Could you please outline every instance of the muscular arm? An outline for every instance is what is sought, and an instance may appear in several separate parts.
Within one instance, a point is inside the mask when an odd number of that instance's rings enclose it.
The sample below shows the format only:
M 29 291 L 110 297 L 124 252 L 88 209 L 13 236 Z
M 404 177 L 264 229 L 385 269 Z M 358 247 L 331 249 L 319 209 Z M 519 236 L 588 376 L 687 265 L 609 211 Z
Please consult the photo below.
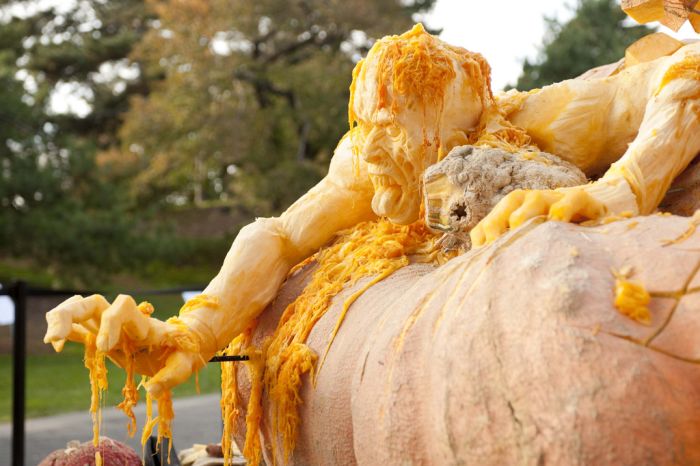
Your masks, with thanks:
M 653 84 L 653 94 L 646 106 L 644 117 L 636 137 L 620 160 L 614 163 L 602 179 L 621 177 L 625 179 L 635 194 L 639 212 L 644 215 L 653 212 L 662 200 L 672 182 L 687 166 L 700 151 L 700 44 L 693 44 L 685 47 L 670 57 L 663 60 L 654 77 Z
M 371 207 L 372 187 L 368 179 L 363 162 L 357 160 L 359 167 L 354 166 L 349 137 L 345 137 L 339 144 L 332 159 L 328 175 L 279 217 L 258 219 L 241 230 L 227 255 L 220 271 L 204 291 L 205 295 L 219 302 L 218 306 L 203 306 L 181 314 L 181 320 L 203 337 L 202 356 L 207 357 L 228 344 L 232 338 L 243 331 L 274 297 L 291 267 L 316 251 L 330 240 L 337 231 L 374 217 Z
M 505 197 L 470 233 L 474 246 L 493 241 L 508 229 L 517 227 L 529 218 L 544 215 L 553 220 L 571 221 L 593 219 L 609 214 L 619 214 L 624 212 L 648 214 L 656 208 L 673 180 L 700 151 L 700 45 L 694 44 L 685 47 L 669 57 L 638 65 L 615 76 L 595 81 L 566 81 L 525 96 L 514 93 L 510 98 L 516 103 L 510 113 L 511 121 L 524 127 L 543 149 L 553 152 L 577 165 L 590 175 L 610 166 L 603 176 L 594 182 L 584 186 L 544 191 L 516 191 Z
M 123 365 L 128 359 L 119 343 L 124 335 L 128 336 L 136 371 L 151 377 L 145 385 L 151 395 L 157 397 L 166 390 L 184 381 L 218 350 L 224 347 L 238 334 L 244 331 L 274 297 L 291 267 L 316 251 L 330 240 L 336 232 L 373 217 L 371 202 L 373 190 L 362 160 L 353 161 L 350 139 L 346 137 L 339 143 L 332 160 L 328 175 L 278 218 L 259 219 L 242 229 L 233 244 L 220 271 L 204 291 L 204 296 L 191 300 L 181 309 L 179 318 L 164 322 L 149 316 L 146 307 L 142 310 L 130 296 L 121 295 L 111 304 L 101 296 L 72 297 L 46 314 L 48 326 L 44 341 L 60 352 L 66 339 L 86 343 L 88 334 L 96 334 L 96 349 Z
M 611 164 L 622 156 L 636 135 L 644 116 L 646 104 L 653 94 L 653 80 L 656 68 L 655 63 L 646 63 L 633 67 L 611 77 L 593 80 L 571 79 L 529 92 L 521 93 L 511 91 L 499 97 L 499 104 L 507 110 L 509 120 L 517 126 L 525 129 L 539 148 L 574 164 L 588 176 L 601 175 Z

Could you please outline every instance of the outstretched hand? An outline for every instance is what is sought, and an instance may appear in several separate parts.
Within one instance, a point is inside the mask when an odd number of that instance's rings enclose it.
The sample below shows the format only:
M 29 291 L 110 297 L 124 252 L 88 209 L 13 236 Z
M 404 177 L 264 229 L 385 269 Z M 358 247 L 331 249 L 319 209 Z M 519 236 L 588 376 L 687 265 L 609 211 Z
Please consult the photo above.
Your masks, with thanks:
M 61 351 L 66 341 L 73 341 L 85 344 L 88 334 L 95 334 L 97 350 L 105 354 L 121 367 L 125 367 L 126 358 L 133 355 L 136 372 L 151 377 L 145 385 L 146 389 L 156 398 L 164 391 L 187 380 L 191 374 L 205 364 L 200 353 L 198 337 L 181 322 L 176 319 L 170 319 L 166 323 L 149 316 L 153 308 L 146 303 L 138 305 L 130 295 L 119 295 L 111 305 L 103 296 L 97 294 L 87 297 L 73 296 L 46 314 L 48 326 L 43 342 L 52 344 L 57 353 Z M 124 353 L 127 346 L 130 354 Z
M 471 230 L 470 235 L 473 247 L 477 247 L 493 242 L 501 236 L 508 230 L 516 228 L 531 218 L 542 216 L 546 216 L 548 220 L 555 220 L 567 222 L 575 221 L 594 220 L 604 216 L 607 212 L 606 206 L 588 193 L 584 187 L 575 187 L 550 190 L 515 190 L 501 199 L 488 215 L 484 218 Z

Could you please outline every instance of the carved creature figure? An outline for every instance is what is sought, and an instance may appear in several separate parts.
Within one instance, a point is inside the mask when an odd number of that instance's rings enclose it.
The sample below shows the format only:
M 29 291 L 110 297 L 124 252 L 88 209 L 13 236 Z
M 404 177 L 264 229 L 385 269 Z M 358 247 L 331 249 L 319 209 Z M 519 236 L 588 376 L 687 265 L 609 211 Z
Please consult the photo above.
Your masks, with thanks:
M 136 372 L 152 376 L 145 385 L 149 393 L 156 398 L 184 380 L 249 326 L 275 296 L 291 268 L 327 244 L 337 232 L 378 217 L 403 225 L 420 220 L 422 195 L 421 178 L 425 170 L 456 147 L 468 144 L 528 154 L 546 151 L 574 165 L 593 181 L 585 185 L 542 190 L 516 190 L 506 195 L 470 233 L 474 246 L 484 245 L 536 216 L 572 223 L 617 214 L 649 214 L 655 210 L 673 180 L 700 151 L 700 44 L 685 45 L 673 54 L 630 67 L 610 77 L 566 81 L 529 92 L 512 91 L 494 97 L 490 88 L 490 67 L 480 55 L 444 43 L 417 26 L 407 33 L 379 40 L 354 70 L 349 108 L 351 129 L 337 146 L 327 176 L 279 217 L 259 219 L 241 230 L 219 271 L 200 297 L 186 304 L 179 316 L 163 323 L 137 308 L 133 298 L 121 295 L 111 305 L 102 296 L 73 297 L 47 314 L 48 329 L 44 340 L 60 351 L 65 341 L 94 342 L 98 351 L 125 365 L 124 335 L 128 341 Z

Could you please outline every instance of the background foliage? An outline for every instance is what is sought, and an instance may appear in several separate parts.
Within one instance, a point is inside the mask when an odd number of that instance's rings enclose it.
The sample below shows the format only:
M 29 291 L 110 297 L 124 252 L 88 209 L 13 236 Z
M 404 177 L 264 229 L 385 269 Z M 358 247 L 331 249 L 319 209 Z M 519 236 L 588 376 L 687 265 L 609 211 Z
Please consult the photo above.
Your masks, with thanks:
M 23 276 L 51 285 L 120 286 L 131 282 L 169 284 L 204 282 L 215 273 L 236 230 L 254 217 L 279 213 L 323 176 L 333 149 L 346 128 L 347 99 L 352 67 L 377 37 L 408 30 L 417 14 L 429 10 L 436 0 L 128 0 L 77 0 L 47 1 L 21 0 L 0 5 L 0 162 L 0 281 Z M 548 32 L 536 61 L 526 61 L 517 88 L 527 89 L 580 74 L 590 67 L 619 59 L 627 45 L 648 31 L 645 27 L 623 27 L 623 14 L 614 0 L 581 0 L 573 19 L 565 24 L 548 18 Z M 230 220 L 225 228 L 211 218 L 210 211 L 225 208 Z
M 53 285 L 97 285 L 117 272 L 175 283 L 181 266 L 189 266 L 189 282 L 214 274 L 236 229 L 217 231 L 216 224 L 194 238 L 183 232 L 198 218 L 190 211 L 225 205 L 239 226 L 254 217 L 278 213 L 322 177 L 335 144 L 344 131 L 351 68 L 376 37 L 404 31 L 413 24 L 413 14 L 430 8 L 435 0 L 291 0 L 283 3 L 277 0 L 70 0 L 38 3 L 32 0 L 5 3 L 0 12 L 0 135 L 5 143 L 0 150 L 0 259 L 5 263 L 3 279 L 13 278 L 9 272 L 40 267 Z
M 625 49 L 634 42 L 653 31 L 648 26 L 638 25 L 627 18 L 616 0 L 578 0 L 573 18 L 563 23 L 555 18 L 545 17 L 547 31 L 539 50 L 538 58 L 534 61 L 524 60 L 523 70 L 514 87 L 520 90 L 528 90 L 575 77 L 594 67 L 615 62 L 624 57 Z

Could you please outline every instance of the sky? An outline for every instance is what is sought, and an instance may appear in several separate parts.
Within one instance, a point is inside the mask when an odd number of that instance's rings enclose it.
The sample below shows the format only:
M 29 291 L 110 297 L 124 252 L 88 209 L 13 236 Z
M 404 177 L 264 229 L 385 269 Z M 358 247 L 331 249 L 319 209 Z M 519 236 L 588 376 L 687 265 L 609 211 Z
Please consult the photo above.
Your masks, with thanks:
M 522 68 L 522 63 L 525 58 L 536 58 L 537 48 L 542 42 L 545 32 L 544 15 L 564 20 L 572 18 L 575 0 L 438 0 L 433 10 L 424 20 L 427 26 L 434 28 L 443 28 L 441 38 L 447 42 L 482 54 L 492 66 L 493 90 L 500 90 L 507 84 L 514 84 Z M 660 26 L 659 30 L 678 38 L 698 38 L 688 23 L 677 33 Z

